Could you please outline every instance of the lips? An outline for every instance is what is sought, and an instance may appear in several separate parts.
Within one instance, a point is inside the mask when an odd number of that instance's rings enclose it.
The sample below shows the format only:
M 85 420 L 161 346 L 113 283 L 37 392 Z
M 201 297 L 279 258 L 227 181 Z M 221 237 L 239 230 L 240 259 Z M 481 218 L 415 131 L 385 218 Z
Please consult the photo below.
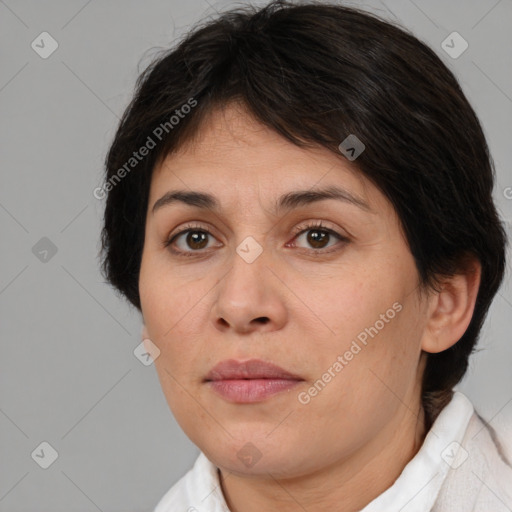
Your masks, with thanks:
M 278 366 L 259 359 L 254 359 L 242 362 L 231 359 L 223 361 L 212 368 L 205 379 L 205 385 L 226 401 L 236 404 L 249 404 L 263 402 L 274 396 L 280 395 L 285 391 L 289 391 L 300 384 L 304 379 L 283 369 Z
M 204 380 L 209 381 L 237 380 L 252 379 L 304 380 L 300 376 L 293 374 L 274 364 L 258 359 L 252 359 L 244 362 L 240 362 L 232 359 L 221 362 L 214 366 Z

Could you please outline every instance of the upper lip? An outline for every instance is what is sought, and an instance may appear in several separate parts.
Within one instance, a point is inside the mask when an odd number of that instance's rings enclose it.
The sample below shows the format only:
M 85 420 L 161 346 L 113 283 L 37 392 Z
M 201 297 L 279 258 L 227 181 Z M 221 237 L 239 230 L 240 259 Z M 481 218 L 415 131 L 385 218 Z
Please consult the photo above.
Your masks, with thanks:
M 208 374 L 205 379 L 207 381 L 245 379 L 276 379 L 299 380 L 303 380 L 302 378 L 285 370 L 277 365 L 258 359 L 252 359 L 245 361 L 238 361 L 233 359 L 229 359 L 221 362 L 215 365 Z

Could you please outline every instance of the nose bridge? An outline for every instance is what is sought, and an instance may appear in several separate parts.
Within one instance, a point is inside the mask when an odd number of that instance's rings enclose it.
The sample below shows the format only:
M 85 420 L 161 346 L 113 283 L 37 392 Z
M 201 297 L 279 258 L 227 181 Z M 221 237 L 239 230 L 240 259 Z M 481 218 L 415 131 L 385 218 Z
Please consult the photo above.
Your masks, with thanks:
M 249 294 L 252 301 L 257 300 L 261 293 L 264 289 L 268 271 L 265 267 L 268 263 L 263 246 L 258 242 L 251 235 L 242 240 L 235 249 L 230 259 L 230 268 L 224 279 L 223 291 L 230 294 L 231 300 L 237 301 L 241 304 L 249 303 L 248 298 L 245 294 Z
M 236 330 L 247 332 L 259 325 L 271 323 L 274 327 L 282 322 L 285 316 L 285 308 L 276 283 L 272 283 L 273 275 L 266 267 L 270 264 L 269 256 L 261 244 L 252 237 L 246 237 L 234 250 L 229 261 L 231 267 L 227 272 L 219 285 L 215 299 L 215 305 L 213 310 L 214 320 L 217 325 L 230 326 Z

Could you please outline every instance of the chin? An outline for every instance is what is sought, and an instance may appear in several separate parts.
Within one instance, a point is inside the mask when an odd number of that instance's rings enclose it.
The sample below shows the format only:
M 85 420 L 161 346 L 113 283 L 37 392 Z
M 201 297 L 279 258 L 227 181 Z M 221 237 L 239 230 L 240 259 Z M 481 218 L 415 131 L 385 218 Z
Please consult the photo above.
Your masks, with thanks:
M 288 478 L 297 476 L 297 469 L 304 471 L 304 460 L 296 460 L 299 448 L 295 445 L 285 445 L 284 439 L 265 439 L 268 433 L 267 429 L 264 434 L 251 436 L 249 433 L 244 436 L 242 441 L 234 437 L 225 442 L 207 443 L 204 447 L 198 446 L 213 463 L 224 471 L 243 476 L 257 475 L 268 477 L 269 472 L 274 478 Z M 302 457 L 308 458 L 307 454 L 301 453 Z

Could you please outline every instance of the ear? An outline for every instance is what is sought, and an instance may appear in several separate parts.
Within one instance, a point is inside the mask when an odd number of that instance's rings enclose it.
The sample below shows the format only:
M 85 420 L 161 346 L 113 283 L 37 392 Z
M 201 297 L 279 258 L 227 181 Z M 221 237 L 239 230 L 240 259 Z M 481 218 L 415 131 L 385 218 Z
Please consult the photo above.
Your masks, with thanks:
M 441 290 L 437 292 L 431 292 L 428 317 L 421 346 L 424 351 L 430 353 L 437 353 L 446 350 L 459 341 L 467 329 L 472 319 L 481 279 L 481 263 L 473 257 L 465 262 L 464 269 L 452 277 L 445 278 L 440 285 Z
M 142 329 L 141 338 L 142 340 L 147 339 L 149 339 L 149 335 L 145 324 L 143 322 Z

